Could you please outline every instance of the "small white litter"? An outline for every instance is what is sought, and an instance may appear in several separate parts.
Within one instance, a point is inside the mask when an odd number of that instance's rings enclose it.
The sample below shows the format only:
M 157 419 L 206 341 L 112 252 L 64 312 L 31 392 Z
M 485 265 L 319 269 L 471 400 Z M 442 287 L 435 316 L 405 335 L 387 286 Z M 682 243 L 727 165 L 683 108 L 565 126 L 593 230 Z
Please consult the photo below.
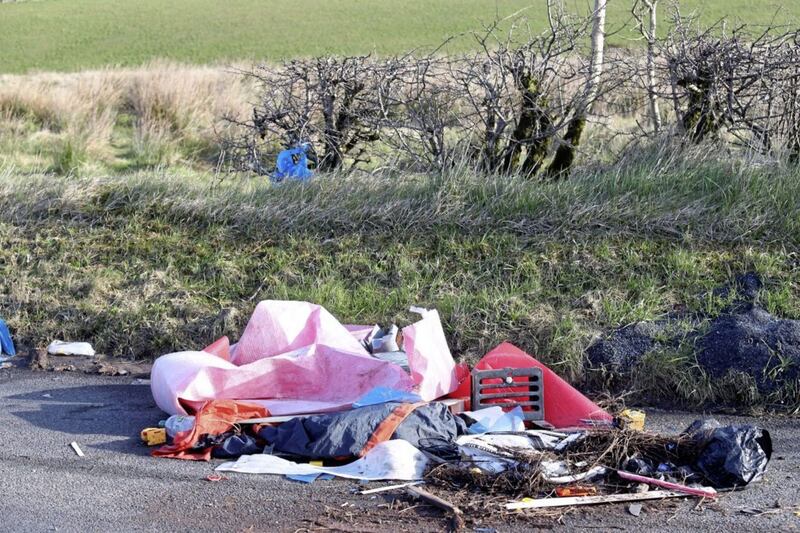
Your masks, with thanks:
M 74 451 L 79 457 L 83 457 L 85 456 L 78 444 L 78 443 L 74 441 L 70 443 L 70 445 Z
M 91 357 L 95 355 L 95 351 L 90 343 L 86 342 L 67 342 L 59 340 L 55 340 L 48 345 L 47 350 L 48 354 L 53 355 L 74 355 L 87 356 Z
M 558 484 L 565 484 L 574 483 L 582 481 L 588 481 L 606 474 L 607 469 L 601 466 L 595 466 L 584 472 L 573 475 L 569 474 L 569 470 L 563 462 L 559 461 L 542 461 L 540 465 L 543 471 L 543 479 L 549 483 Z

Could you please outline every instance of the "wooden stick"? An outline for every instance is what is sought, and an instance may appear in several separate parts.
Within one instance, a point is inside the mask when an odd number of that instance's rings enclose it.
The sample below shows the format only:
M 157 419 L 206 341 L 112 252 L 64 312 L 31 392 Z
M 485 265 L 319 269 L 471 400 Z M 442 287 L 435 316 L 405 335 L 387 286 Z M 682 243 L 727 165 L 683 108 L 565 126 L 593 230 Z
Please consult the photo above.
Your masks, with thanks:
M 406 488 L 407 493 L 445 511 L 451 514 L 451 527 L 453 531 L 460 531 L 465 525 L 462 515 L 464 514 L 459 508 L 443 499 L 436 496 L 425 490 L 415 486 L 411 486 Z
M 337 414 L 335 413 L 308 413 L 306 414 L 300 414 L 275 416 L 237 420 L 236 424 L 240 425 L 249 424 L 280 424 L 296 418 L 301 418 L 315 416 L 320 416 L 324 414 Z
M 597 496 L 553 498 L 545 498 L 519 502 L 511 502 L 505 505 L 507 510 L 531 509 L 585 505 L 651 500 L 680 497 L 686 497 L 686 494 L 672 491 L 652 491 L 645 493 L 618 494 Z
M 381 487 L 365 490 L 359 491 L 359 495 L 365 495 L 372 494 L 405 488 L 417 485 L 423 484 L 423 481 L 416 481 L 414 482 L 406 483 L 387 486 Z
M 671 482 L 648 477 L 623 471 L 617 471 L 618 476 L 623 479 L 652 485 L 695 496 L 713 499 L 718 498 L 718 493 L 712 488 L 695 488 L 676 483 Z

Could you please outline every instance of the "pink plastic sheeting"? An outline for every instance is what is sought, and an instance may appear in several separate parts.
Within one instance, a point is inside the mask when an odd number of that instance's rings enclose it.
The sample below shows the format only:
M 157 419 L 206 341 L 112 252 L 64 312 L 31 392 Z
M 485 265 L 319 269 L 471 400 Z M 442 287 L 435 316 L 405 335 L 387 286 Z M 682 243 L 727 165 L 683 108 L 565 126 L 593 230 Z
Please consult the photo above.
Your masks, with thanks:
M 455 364 L 447 346 L 436 311 L 425 312 L 422 320 L 403 329 L 411 376 L 395 364 L 375 359 L 364 349 L 355 337 L 370 328 L 342 325 L 321 306 L 304 302 L 262 301 L 256 308 L 238 344 L 231 347 L 231 362 L 206 352 L 182 352 L 165 355 L 155 361 L 151 374 L 151 389 L 157 405 L 170 414 L 186 413 L 186 407 L 195 408 L 205 401 L 215 399 L 253 401 L 267 407 L 273 415 L 327 411 L 347 408 L 362 395 L 379 386 L 418 392 L 424 400 L 432 400 L 453 391 L 457 386 Z
M 458 381 L 455 369 L 455 363 L 450 353 L 441 325 L 440 318 L 436 310 L 421 310 L 423 318 L 414 324 L 403 328 L 403 347 L 407 354 L 412 378 L 417 385 L 417 391 L 423 400 L 428 401 L 448 394 L 458 388 Z M 442 354 L 437 356 L 433 354 Z

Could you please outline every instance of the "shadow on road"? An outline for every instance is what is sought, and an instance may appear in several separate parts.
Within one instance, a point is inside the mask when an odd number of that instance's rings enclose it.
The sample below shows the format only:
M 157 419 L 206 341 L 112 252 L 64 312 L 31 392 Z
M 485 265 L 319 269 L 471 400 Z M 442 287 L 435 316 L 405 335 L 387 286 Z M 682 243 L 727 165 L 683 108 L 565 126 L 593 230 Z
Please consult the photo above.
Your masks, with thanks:
M 7 396 L 2 399 L 8 407 L 24 407 L 9 412 L 34 426 L 53 431 L 79 435 L 101 435 L 131 437 L 131 442 L 119 440 L 100 445 L 99 447 L 122 452 L 141 453 L 141 450 L 131 450 L 131 444 L 137 441 L 137 436 L 142 428 L 155 425 L 164 415 L 153 402 L 149 387 L 138 385 L 120 385 L 111 384 L 81 386 L 69 388 L 57 388 Z

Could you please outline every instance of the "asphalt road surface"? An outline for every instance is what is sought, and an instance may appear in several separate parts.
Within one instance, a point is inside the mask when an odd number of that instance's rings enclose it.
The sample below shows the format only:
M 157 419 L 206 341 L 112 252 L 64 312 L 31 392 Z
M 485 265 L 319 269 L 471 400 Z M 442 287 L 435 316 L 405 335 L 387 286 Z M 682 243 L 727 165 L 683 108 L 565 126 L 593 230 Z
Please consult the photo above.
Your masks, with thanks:
M 437 510 L 393 496 L 358 496 L 351 491 L 359 484 L 342 480 L 320 481 L 308 486 L 277 477 L 228 473 L 226 479 L 214 483 L 206 480 L 217 462 L 206 463 L 152 458 L 137 437 L 140 430 L 165 418 L 151 399 L 149 387 L 126 377 L 113 378 L 72 373 L 34 372 L 20 367 L 0 371 L 0 531 L 311 531 L 338 530 L 351 532 L 443 530 L 448 523 Z M 800 424 L 793 418 L 748 419 L 740 417 L 716 417 L 723 422 L 756 422 L 771 430 L 775 451 L 766 479 L 744 491 L 724 495 L 719 503 L 698 505 L 696 500 L 676 500 L 654 504 L 646 503 L 639 517 L 630 516 L 625 505 L 580 508 L 557 518 L 521 516 L 511 523 L 492 518 L 468 521 L 467 531 L 516 531 L 550 529 L 603 531 L 625 529 L 677 531 L 786 531 L 800 527 L 800 495 Z M 678 433 L 699 415 L 648 411 L 649 429 Z M 75 440 L 86 454 L 79 458 L 68 445 Z

